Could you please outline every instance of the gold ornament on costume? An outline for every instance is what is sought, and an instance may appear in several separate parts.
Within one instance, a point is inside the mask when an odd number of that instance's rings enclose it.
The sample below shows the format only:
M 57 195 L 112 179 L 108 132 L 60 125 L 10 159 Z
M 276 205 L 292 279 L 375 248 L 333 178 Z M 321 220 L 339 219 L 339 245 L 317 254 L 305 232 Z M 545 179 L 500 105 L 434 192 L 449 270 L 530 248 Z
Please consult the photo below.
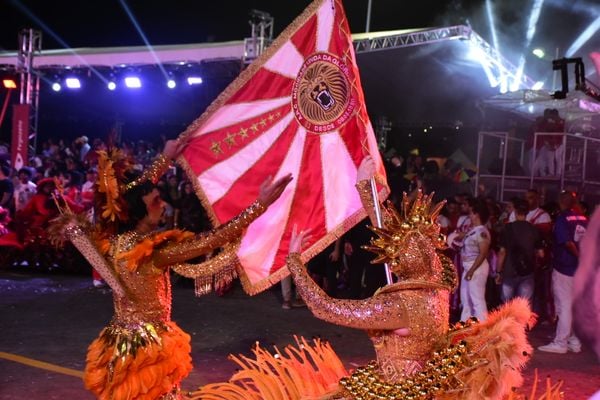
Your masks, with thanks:
M 384 208 L 386 227 L 382 228 L 370 227 L 371 230 L 377 234 L 378 238 L 372 239 L 371 244 L 362 247 L 378 255 L 371 263 L 387 263 L 397 275 L 401 269 L 408 268 L 405 258 L 407 258 L 406 247 L 408 238 L 415 234 L 420 236 L 424 245 L 431 246 L 437 250 L 444 249 L 446 245 L 445 237 L 440 234 L 440 227 L 436 220 L 445 202 L 441 202 L 432 207 L 432 195 L 424 195 L 420 190 L 411 205 L 405 192 L 402 201 L 402 214 L 389 201 Z

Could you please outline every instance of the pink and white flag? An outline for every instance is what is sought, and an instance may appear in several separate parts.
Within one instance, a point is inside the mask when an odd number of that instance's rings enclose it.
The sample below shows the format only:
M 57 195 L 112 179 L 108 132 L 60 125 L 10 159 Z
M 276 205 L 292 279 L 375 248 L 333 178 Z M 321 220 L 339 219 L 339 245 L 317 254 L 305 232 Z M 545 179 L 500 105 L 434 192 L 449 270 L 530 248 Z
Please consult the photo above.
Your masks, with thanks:
M 240 277 L 246 292 L 255 294 L 271 286 L 289 273 L 284 267 L 292 228 L 296 224 L 301 229 L 310 229 L 312 238 L 301 258 L 306 262 L 366 216 L 355 188 L 357 168 L 363 158 L 369 153 L 376 161 L 380 196 L 388 195 L 385 173 L 365 104 L 347 20 L 340 0 L 316 0 L 282 32 L 267 50 L 233 81 L 200 118 L 193 122 L 183 134 L 192 136 L 180 160 L 193 181 L 197 192 L 215 225 L 225 222 L 242 211 L 257 197 L 260 185 L 269 175 L 277 179 L 291 172 L 294 178 L 282 195 L 263 215 L 249 226 L 238 251 Z

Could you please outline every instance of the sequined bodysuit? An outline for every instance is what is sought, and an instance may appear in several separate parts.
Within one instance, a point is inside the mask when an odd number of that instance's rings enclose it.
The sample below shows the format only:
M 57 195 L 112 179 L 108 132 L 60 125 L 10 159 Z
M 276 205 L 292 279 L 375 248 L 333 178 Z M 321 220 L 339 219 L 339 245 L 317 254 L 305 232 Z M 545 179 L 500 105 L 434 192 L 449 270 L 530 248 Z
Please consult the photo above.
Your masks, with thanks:
M 161 232 L 145 235 L 132 231 L 120 235 L 111 241 L 105 266 L 112 270 L 114 279 L 106 281 L 116 289 L 113 293 L 115 313 L 111 322 L 89 348 L 84 381 L 88 389 L 102 399 L 165 399 L 178 398 L 178 385 L 191 369 L 189 338 L 171 319 L 171 290 L 169 270 L 172 265 L 176 271 L 179 266 L 188 274 L 194 266 L 180 264 L 237 240 L 248 225 L 265 211 L 265 207 L 257 201 L 237 217 L 208 233 L 193 235 L 180 231 Z M 78 243 L 78 249 L 86 255 L 85 243 Z M 209 263 L 202 265 L 210 272 L 214 272 L 214 266 Z M 217 264 L 230 254 L 224 254 L 214 259 Z M 88 253 L 98 253 L 93 249 L 88 249 Z
M 421 370 L 431 354 L 432 350 L 441 344 L 448 330 L 449 306 L 448 308 L 449 287 L 443 283 L 442 276 L 443 267 L 432 246 L 424 246 L 425 241 L 416 235 L 407 238 L 407 247 L 404 257 L 410 264 L 410 274 L 401 278 L 399 282 L 379 290 L 373 297 L 362 300 L 335 299 L 328 296 L 311 278 L 302 264 L 298 254 L 290 254 L 287 264 L 302 297 L 315 316 L 328 322 L 366 331 L 373 343 L 377 356 L 379 371 L 387 382 L 397 382 Z M 368 182 L 364 181 L 357 185 L 365 210 L 373 210 Z M 409 328 L 409 336 L 400 336 L 393 331 L 401 328 Z

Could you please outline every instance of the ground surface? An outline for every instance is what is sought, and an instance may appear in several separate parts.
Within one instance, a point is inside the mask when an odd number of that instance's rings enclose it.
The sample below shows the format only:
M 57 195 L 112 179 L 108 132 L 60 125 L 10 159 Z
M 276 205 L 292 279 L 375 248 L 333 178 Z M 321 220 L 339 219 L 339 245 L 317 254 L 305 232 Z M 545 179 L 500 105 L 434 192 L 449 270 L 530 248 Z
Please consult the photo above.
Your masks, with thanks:
M 84 367 L 86 348 L 111 318 L 112 310 L 111 293 L 106 289 L 96 289 L 91 284 L 91 277 L 33 272 L 27 269 L 15 270 L 0 269 L 0 352 L 27 357 L 26 364 L 0 358 L 0 400 L 29 399 L 92 399 L 79 378 L 41 368 L 33 360 L 81 371 Z M 194 370 L 184 382 L 183 389 L 192 389 L 206 383 L 225 380 L 235 371 L 235 365 L 226 358 L 229 353 L 247 353 L 258 339 L 264 346 L 275 345 L 283 346 L 292 342 L 294 334 L 310 337 L 318 336 L 328 339 L 349 368 L 366 363 L 375 356 L 365 333 L 328 324 L 317 319 L 306 309 L 281 310 L 280 290 L 276 288 L 250 298 L 237 286 L 223 297 L 212 295 L 196 298 L 189 282 L 175 282 L 173 290 L 173 318 L 192 338 Z M 582 353 L 561 355 L 535 352 L 525 372 L 526 377 L 525 388 L 531 387 L 534 370 L 538 370 L 540 378 L 551 376 L 553 380 L 564 380 L 565 399 L 586 399 L 600 388 L 600 365 L 590 350 L 584 348 Z M 537 346 L 550 341 L 554 327 L 539 325 L 529 334 L 532 345 Z

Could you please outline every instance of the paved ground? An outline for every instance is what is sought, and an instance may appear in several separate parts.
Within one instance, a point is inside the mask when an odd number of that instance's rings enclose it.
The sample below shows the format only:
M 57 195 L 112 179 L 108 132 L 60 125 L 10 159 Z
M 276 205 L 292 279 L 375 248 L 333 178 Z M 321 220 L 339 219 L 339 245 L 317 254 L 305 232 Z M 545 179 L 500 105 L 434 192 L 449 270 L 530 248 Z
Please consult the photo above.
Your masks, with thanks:
M 331 341 L 335 350 L 349 367 L 366 363 L 375 356 L 365 333 L 328 324 L 315 319 L 307 309 L 281 310 L 280 295 L 277 288 L 250 298 L 237 286 L 224 297 L 210 295 L 199 298 L 194 297 L 192 286 L 187 281 L 174 284 L 173 319 L 192 336 L 194 370 L 184 383 L 184 389 L 192 389 L 205 383 L 227 379 L 235 369 L 235 365 L 226 359 L 229 353 L 246 353 L 257 340 L 264 345 L 285 345 L 293 341 L 293 333 L 308 337 L 321 336 Z M 112 311 L 111 294 L 105 289 L 92 288 L 90 277 L 33 272 L 26 270 L 0 270 L 0 352 L 10 353 L 76 370 L 83 371 L 86 348 L 110 319 Z M 0 358 L 0 400 L 29 399 L 93 399 L 91 395 L 85 391 L 79 378 Z M 586 399 L 600 388 L 600 364 L 587 348 L 581 354 L 558 355 L 536 352 L 526 370 L 526 388 L 532 385 L 533 371 L 537 369 L 541 378 L 551 376 L 553 380 L 564 379 L 565 398 L 575 400 Z M 546 343 L 552 335 L 552 327 L 538 326 L 531 333 L 531 342 L 535 346 Z

